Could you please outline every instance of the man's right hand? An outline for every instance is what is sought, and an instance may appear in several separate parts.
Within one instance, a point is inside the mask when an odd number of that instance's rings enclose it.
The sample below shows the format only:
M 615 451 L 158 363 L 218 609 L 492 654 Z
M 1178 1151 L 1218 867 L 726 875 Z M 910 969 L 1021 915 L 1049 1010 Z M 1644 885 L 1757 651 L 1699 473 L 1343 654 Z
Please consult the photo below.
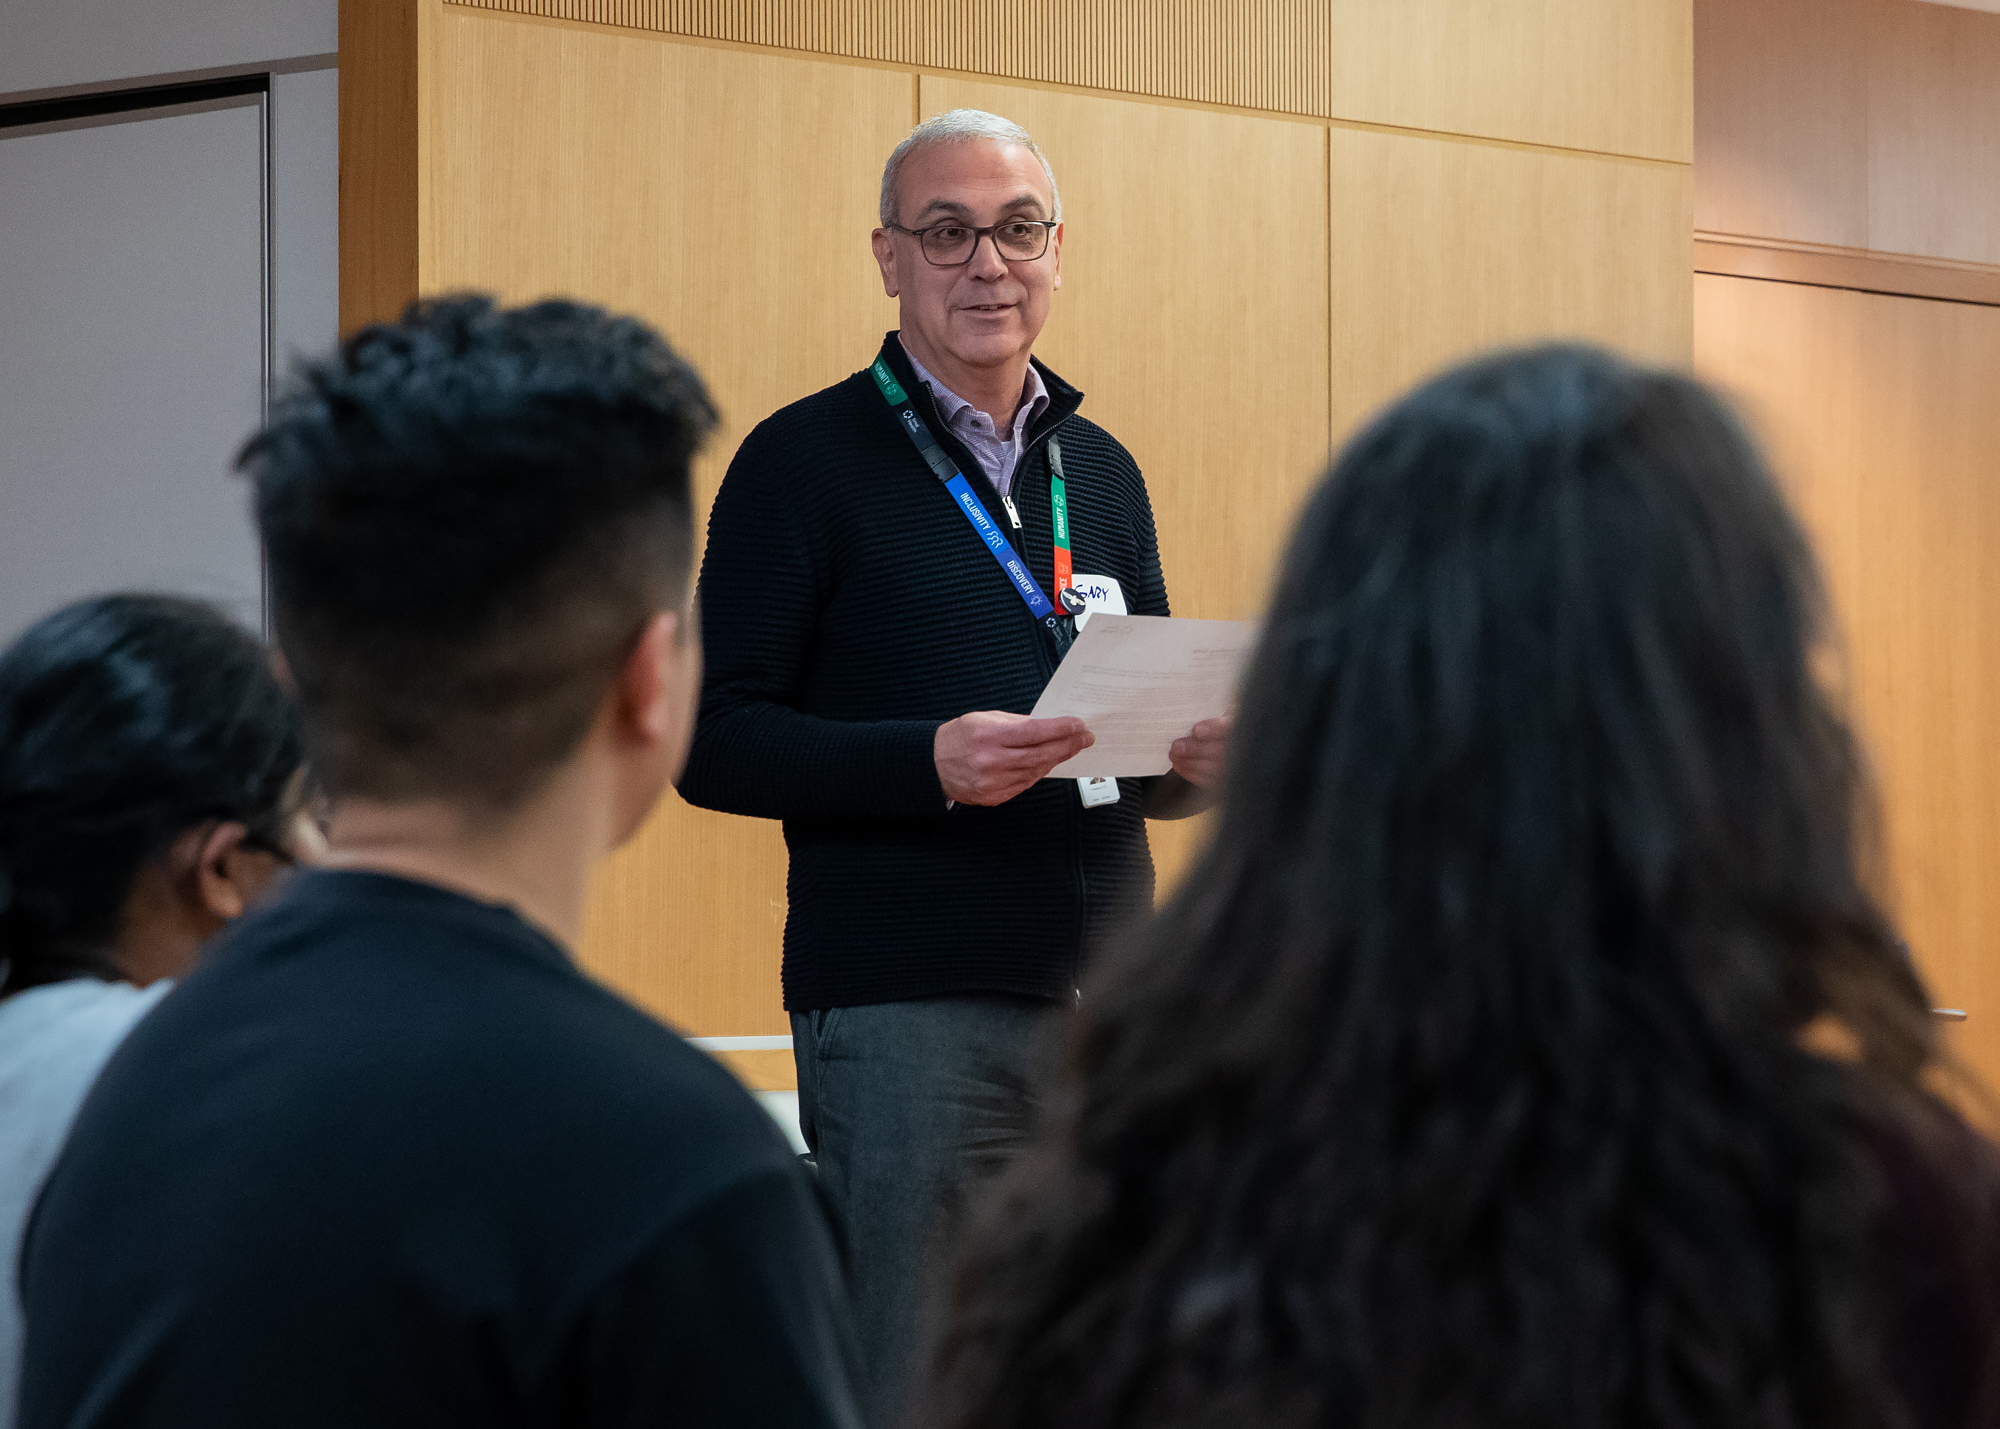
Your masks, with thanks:
M 934 740 L 934 761 L 947 800 L 983 806 L 999 805 L 1025 791 L 1059 764 L 1093 745 L 1094 737 L 1080 718 L 1039 719 L 998 711 L 972 712 L 939 726 Z

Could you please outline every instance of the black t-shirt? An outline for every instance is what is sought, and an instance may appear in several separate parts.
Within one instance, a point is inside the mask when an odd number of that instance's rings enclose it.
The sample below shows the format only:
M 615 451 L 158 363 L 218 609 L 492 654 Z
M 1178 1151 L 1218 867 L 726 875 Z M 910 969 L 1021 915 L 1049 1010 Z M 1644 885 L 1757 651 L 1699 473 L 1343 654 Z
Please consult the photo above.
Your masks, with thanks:
M 811 1187 L 777 1129 L 721 1067 L 589 979 L 518 915 L 429 885 L 363 872 L 304 874 L 272 907 L 239 923 L 208 961 L 131 1034 L 94 1088 L 30 1224 L 21 1271 L 28 1326 L 21 1419 L 24 1429 L 165 1425 L 343 1426 L 558 1425 L 849 1426 L 848 1332 L 835 1255 Z

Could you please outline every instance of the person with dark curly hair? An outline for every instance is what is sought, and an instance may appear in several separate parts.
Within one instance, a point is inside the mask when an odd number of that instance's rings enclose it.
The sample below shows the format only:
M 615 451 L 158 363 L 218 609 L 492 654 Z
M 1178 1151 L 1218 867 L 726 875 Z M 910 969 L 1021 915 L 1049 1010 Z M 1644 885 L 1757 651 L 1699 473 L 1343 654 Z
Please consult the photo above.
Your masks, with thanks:
M 504 309 L 477 295 L 418 303 L 397 323 L 368 326 L 303 371 L 239 461 L 253 479 L 276 637 L 298 695 L 308 751 L 333 805 L 326 862 L 241 923 L 126 1042 L 102 1076 L 45 1191 L 24 1245 L 24 1429 L 228 1426 L 613 1426 L 675 1423 L 851 1429 L 845 1307 L 833 1245 L 809 1182 L 775 1124 L 721 1066 L 584 974 L 572 960 L 592 867 L 637 830 L 684 760 L 700 683 L 701 646 L 692 622 L 690 460 L 716 419 L 700 378 L 645 323 L 567 301 Z
M 206 604 L 164 595 L 118 594 L 78 602 L 40 619 L 0 655 L 0 1426 L 12 1425 L 22 1332 L 14 1272 L 21 1229 L 81 1102 L 120 1040 L 194 964 L 203 944 L 262 897 L 317 836 L 298 807 L 305 782 L 298 724 L 261 643 Z
M 1697 383 L 1579 347 L 1494 356 L 1437 378 L 1392 407 L 1354 440 L 1303 512 L 1244 691 L 1214 841 L 1159 915 L 1091 974 L 1053 1072 L 1047 1121 L 956 1260 L 931 1378 L 913 1422 L 948 1429 L 1110 1429 L 1200 1425 L 1625 1429 L 1931 1429 L 2000 1423 L 1995 1151 L 1932 1092 L 1943 1061 L 1922 981 L 1861 869 L 1869 802 L 1857 743 L 1814 671 L 1828 621 L 1808 543 L 1737 421 Z

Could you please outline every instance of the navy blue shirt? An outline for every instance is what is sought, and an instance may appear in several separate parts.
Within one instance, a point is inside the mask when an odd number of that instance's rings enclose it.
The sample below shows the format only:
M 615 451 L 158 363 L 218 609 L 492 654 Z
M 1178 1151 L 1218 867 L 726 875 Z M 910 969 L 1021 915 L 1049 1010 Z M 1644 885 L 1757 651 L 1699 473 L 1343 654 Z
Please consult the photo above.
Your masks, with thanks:
M 812 1189 L 776 1127 L 721 1067 L 587 977 L 518 915 L 429 885 L 364 872 L 316 872 L 299 877 L 273 906 L 248 918 L 125 1041 L 90 1095 L 32 1221 L 22 1255 L 27 1334 L 21 1422 L 25 1429 L 125 1429 L 129 1426 L 395 1426 L 854 1425 L 847 1380 L 847 1327 L 835 1256 Z

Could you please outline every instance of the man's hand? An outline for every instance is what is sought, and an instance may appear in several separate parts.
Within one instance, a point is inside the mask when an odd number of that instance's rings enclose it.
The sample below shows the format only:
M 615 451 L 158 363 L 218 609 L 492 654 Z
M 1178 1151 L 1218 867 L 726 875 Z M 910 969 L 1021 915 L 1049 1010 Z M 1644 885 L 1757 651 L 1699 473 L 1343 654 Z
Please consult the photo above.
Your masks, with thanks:
M 1220 785 L 1226 762 L 1233 715 L 1204 720 L 1196 724 L 1189 734 L 1174 741 L 1169 751 L 1172 770 L 1189 784 L 1204 790 L 1214 790 Z
M 1025 791 L 1056 766 L 1094 744 L 1094 737 L 1080 718 L 1037 719 L 999 711 L 972 712 L 939 726 L 934 740 L 934 758 L 941 786 L 949 801 L 986 806 L 999 805 Z

